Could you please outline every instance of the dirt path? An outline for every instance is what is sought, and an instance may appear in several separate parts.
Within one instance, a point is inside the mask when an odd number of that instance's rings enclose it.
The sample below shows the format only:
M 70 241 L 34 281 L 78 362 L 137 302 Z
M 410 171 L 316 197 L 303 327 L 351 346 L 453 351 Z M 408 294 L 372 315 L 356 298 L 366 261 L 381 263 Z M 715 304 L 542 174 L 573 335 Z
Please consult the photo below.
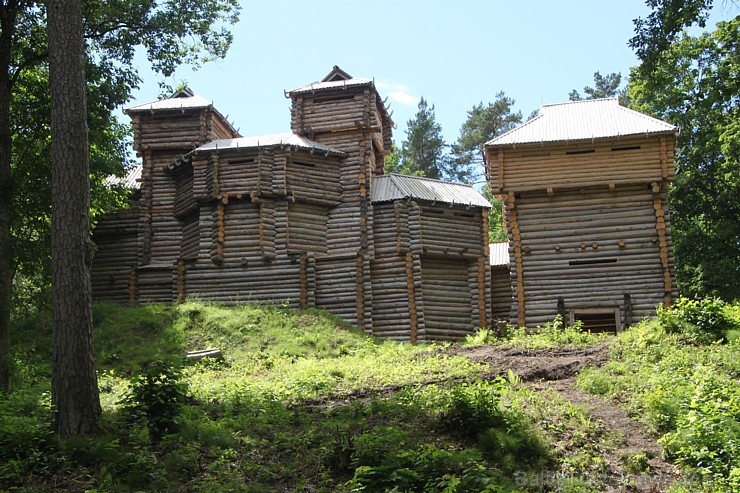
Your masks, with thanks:
M 579 371 L 588 366 L 601 366 L 608 360 L 609 354 L 608 344 L 584 348 L 527 350 L 519 349 L 503 350 L 494 346 L 484 346 L 476 348 L 454 348 L 455 354 L 464 355 L 475 361 L 482 361 L 489 364 L 491 376 L 506 375 L 510 370 L 534 391 L 555 390 L 566 400 L 584 410 L 592 421 L 599 421 L 614 441 L 616 446 L 605 448 L 603 457 L 609 468 L 608 491 L 617 492 L 663 492 L 668 485 L 680 477 L 679 469 L 663 460 L 661 447 L 639 422 L 630 417 L 627 412 L 615 403 L 580 391 L 576 386 L 576 377 Z M 647 470 L 643 473 L 625 470 L 625 464 L 639 460 L 641 455 L 647 459 Z

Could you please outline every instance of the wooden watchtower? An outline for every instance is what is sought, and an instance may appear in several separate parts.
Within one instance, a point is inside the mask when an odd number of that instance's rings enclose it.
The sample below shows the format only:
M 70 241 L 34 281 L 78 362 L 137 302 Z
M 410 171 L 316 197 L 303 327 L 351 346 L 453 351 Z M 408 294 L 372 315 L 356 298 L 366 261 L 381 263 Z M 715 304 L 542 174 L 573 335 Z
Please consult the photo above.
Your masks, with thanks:
M 617 330 L 654 313 L 657 304 L 668 304 L 676 293 L 667 192 L 674 175 L 674 150 L 676 130 L 674 126 L 621 106 L 616 99 L 580 101 L 543 106 L 539 116 L 486 144 L 487 172 L 492 192 L 503 196 L 509 237 L 510 269 L 513 297 L 510 318 L 521 326 L 533 327 L 551 320 L 559 313 L 568 321 L 580 320 L 592 330 Z

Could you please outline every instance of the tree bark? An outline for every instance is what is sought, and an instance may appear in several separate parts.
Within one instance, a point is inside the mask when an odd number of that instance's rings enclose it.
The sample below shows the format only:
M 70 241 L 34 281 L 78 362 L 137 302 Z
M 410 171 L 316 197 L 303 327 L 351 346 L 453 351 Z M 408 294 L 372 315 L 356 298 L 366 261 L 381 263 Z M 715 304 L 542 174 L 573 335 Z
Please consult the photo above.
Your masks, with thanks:
M 52 257 L 52 296 L 53 324 L 52 385 L 53 431 L 63 437 L 95 433 L 99 428 L 101 409 L 93 354 L 90 267 L 92 259 L 92 247 L 89 224 L 89 172 L 84 57 L 81 0 L 48 0 L 47 5 L 50 79 L 52 102 L 52 230 L 51 235 Z
M 17 6 L 14 1 L 0 3 L 0 392 L 7 392 L 9 387 L 9 341 L 13 270 L 13 254 L 11 238 L 11 208 L 13 197 L 13 191 L 11 173 L 11 134 L 10 111 L 11 88 L 10 69 L 12 43 Z

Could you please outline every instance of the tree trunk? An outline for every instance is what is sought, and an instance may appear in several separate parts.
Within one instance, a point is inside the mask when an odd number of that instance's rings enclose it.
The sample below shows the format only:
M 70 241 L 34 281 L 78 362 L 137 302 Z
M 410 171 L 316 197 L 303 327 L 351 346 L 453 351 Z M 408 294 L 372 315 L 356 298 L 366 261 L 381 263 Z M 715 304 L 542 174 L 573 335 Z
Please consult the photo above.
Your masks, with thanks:
M 11 93 L 10 66 L 12 43 L 16 13 L 16 6 L 2 2 L 0 6 L 0 392 L 7 392 L 9 385 L 9 349 L 10 315 L 12 294 L 13 260 L 10 220 L 13 191 L 11 175 L 11 144 L 10 103 Z
M 82 31 L 82 13 L 80 0 L 50 0 L 47 4 L 50 79 L 52 102 L 52 229 L 51 236 L 52 260 L 53 332 L 52 383 L 53 427 L 55 433 L 63 437 L 94 433 L 98 430 L 101 411 L 93 353 L 90 269 L 92 257 L 92 247 L 89 228 L 89 172 L 86 109 L 84 54 Z

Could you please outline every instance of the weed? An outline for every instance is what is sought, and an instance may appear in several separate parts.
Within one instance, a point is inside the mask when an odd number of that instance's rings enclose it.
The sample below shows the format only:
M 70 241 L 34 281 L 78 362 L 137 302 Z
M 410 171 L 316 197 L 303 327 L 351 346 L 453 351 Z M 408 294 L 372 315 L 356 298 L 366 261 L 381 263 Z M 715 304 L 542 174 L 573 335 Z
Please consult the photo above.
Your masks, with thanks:
M 166 433 L 174 431 L 179 426 L 180 409 L 186 398 L 188 390 L 187 383 L 182 380 L 182 363 L 155 361 L 146 366 L 142 372 L 132 378 L 130 390 L 121 401 L 122 408 L 131 422 L 145 421 L 153 437 L 159 439 Z
M 698 344 L 706 344 L 726 341 L 728 332 L 740 329 L 740 324 L 727 313 L 727 306 L 722 300 L 709 298 L 694 300 L 686 298 L 679 298 L 670 309 L 659 306 L 657 311 L 660 322 L 667 332 L 671 334 L 678 334 L 690 342 Z

